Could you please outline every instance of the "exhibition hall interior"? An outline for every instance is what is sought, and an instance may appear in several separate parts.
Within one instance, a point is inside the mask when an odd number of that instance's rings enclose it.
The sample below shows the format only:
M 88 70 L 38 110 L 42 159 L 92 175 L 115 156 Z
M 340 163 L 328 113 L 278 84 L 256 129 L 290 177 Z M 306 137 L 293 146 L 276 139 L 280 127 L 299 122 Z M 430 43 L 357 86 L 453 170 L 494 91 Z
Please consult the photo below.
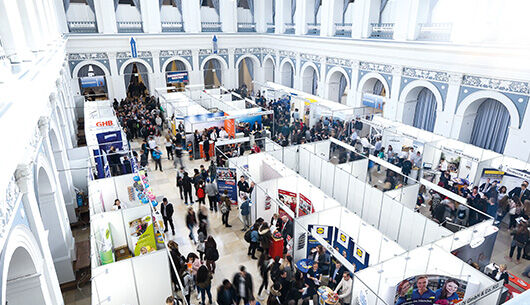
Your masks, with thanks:
M 0 125 L 3 141 L 0 180 L 0 305 L 187 305 L 210 304 L 317 305 L 527 304 L 530 299 L 530 159 L 530 71 L 529 0 L 0 0 Z

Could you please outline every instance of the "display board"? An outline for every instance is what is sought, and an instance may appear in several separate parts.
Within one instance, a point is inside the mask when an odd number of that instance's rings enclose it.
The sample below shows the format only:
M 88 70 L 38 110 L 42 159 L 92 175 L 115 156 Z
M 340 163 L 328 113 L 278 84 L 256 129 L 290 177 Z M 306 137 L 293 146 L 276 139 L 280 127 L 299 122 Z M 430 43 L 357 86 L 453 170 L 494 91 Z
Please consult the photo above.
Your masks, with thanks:
M 308 225 L 308 232 L 312 232 L 312 231 L 314 227 L 316 233 L 317 234 L 330 244 L 332 244 L 334 233 L 335 228 L 333 226 L 319 225 Z M 309 234 L 308 238 L 307 239 L 307 256 L 305 257 L 309 257 L 313 252 L 316 247 L 320 244 L 317 239 L 314 238 L 312 234 Z
M 278 198 L 282 203 L 290 208 L 292 212 L 296 213 L 297 205 L 297 194 L 292 192 L 281 189 L 278 189 Z
M 478 264 L 479 270 L 484 270 L 484 267 L 489 264 L 491 260 L 495 242 L 498 232 L 498 227 L 491 227 L 495 229 L 493 233 L 483 237 L 472 240 L 471 243 L 465 245 L 451 252 L 451 253 L 470 265 L 477 266 Z
M 236 168 L 229 168 L 217 167 L 217 184 L 218 190 L 220 194 L 224 194 L 225 189 L 226 190 L 231 201 L 233 205 L 237 205 L 237 197 Z
M 313 213 L 315 210 L 311 202 L 307 197 L 300 193 L 299 196 L 298 213 L 298 217 Z
M 182 72 L 170 71 L 172 72 L 167 72 L 167 83 L 187 83 L 189 82 L 188 73 L 187 71 Z
M 100 87 L 104 87 L 105 85 L 105 76 L 88 76 L 86 77 L 82 77 L 80 78 L 81 88 L 87 88 Z
M 440 304 L 446 305 L 459 303 L 463 300 L 468 282 L 441 275 L 419 275 L 417 276 L 410 277 L 398 283 L 395 290 L 396 291 L 394 301 L 394 305 L 417 305 Z

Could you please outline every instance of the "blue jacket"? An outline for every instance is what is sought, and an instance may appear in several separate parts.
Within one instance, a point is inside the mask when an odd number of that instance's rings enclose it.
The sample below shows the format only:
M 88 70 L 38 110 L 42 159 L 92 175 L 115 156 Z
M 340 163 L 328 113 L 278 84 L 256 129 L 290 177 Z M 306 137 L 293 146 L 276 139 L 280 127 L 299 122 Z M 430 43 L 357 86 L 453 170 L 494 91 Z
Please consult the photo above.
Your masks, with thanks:
M 242 203 L 240 207 L 241 211 L 241 215 L 245 216 L 250 214 L 250 200 L 248 199 Z
M 152 154 L 154 159 L 156 160 L 160 159 L 160 158 L 162 154 L 162 153 L 155 150 L 152 152 Z
M 251 233 L 251 242 L 257 243 L 258 241 L 259 243 L 259 234 L 257 230 L 252 230 Z

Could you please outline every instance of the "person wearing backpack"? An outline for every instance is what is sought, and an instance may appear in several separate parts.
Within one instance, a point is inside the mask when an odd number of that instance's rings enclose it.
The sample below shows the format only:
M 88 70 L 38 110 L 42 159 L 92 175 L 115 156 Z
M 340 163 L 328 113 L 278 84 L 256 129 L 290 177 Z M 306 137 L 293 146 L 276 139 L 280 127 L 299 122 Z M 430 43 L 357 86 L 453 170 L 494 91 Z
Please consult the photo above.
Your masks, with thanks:
M 188 270 L 184 269 L 182 276 L 183 293 L 185 298 L 187 302 L 187 304 L 191 304 L 190 302 L 191 292 L 193 288 L 194 284 L 194 281 L 192 276 Z
M 228 196 L 228 191 L 224 189 L 223 195 L 220 196 L 220 210 L 222 214 L 222 224 L 223 224 L 227 227 L 232 227 L 232 226 L 228 224 L 229 212 L 230 214 L 231 206 L 231 201 L 229 197 Z
M 196 196 L 197 194 L 199 204 L 205 204 L 205 200 L 206 194 L 204 184 L 204 183 L 201 179 L 198 184 L 197 189 Z
M 210 207 L 210 211 L 214 211 L 216 212 L 218 211 L 217 202 L 217 198 L 219 194 L 218 189 L 216 184 L 210 181 L 210 178 L 207 178 L 206 181 L 205 190 L 208 196 Z
M 213 275 L 215 272 L 216 265 L 215 263 L 219 258 L 219 254 L 216 243 L 213 237 L 210 234 L 207 239 L 205 243 L 205 255 L 206 265 Z
M 160 147 L 156 146 L 153 151 L 152 154 L 152 156 L 155 162 L 155 172 L 157 168 L 160 169 L 161 173 L 163 170 L 162 171 L 161 157 L 162 153 L 159 148 Z
M 255 225 L 249 230 L 250 232 L 250 244 L 248 250 L 247 255 L 250 255 L 252 259 L 257 259 L 255 256 L 256 249 L 258 248 L 259 244 L 259 236 L 258 229 L 256 225 Z

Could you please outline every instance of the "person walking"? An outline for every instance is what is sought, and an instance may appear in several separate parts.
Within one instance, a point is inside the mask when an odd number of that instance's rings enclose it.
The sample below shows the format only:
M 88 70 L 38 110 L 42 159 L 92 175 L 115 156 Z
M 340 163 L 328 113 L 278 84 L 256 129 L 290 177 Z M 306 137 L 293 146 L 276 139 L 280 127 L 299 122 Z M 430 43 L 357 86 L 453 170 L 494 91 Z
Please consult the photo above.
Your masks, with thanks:
M 176 181 L 176 186 L 178 187 L 181 201 L 182 200 L 184 200 L 183 194 L 184 196 L 184 191 L 182 183 L 182 181 L 184 177 L 184 169 L 182 166 L 178 172 L 177 170 Z
M 269 253 L 269 251 L 272 241 L 272 235 L 271 231 L 267 222 L 264 222 L 260 227 L 258 231 L 259 235 L 259 239 L 262 253 Z
M 173 221 L 172 217 L 174 212 L 173 205 L 173 204 L 168 202 L 167 198 L 163 198 L 162 203 L 161 209 L 161 213 L 163 218 L 165 228 L 164 233 L 168 232 L 168 222 L 171 227 L 172 233 L 174 235 L 176 234 L 175 233 Z
M 270 271 L 271 264 L 269 264 L 269 260 L 268 252 L 264 251 L 261 255 L 257 263 L 259 272 L 262 279 L 262 283 L 259 288 L 257 297 L 261 300 L 264 298 L 260 298 L 263 289 L 268 290 L 269 271 Z
M 216 243 L 213 237 L 210 234 L 207 239 L 205 243 L 205 255 L 206 265 L 211 272 L 215 274 L 216 263 L 215 263 L 219 258 L 219 252 L 218 252 Z
M 187 172 L 183 172 L 182 185 L 182 186 L 184 193 L 184 197 L 185 203 L 186 205 L 191 204 L 191 206 L 194 202 L 192 196 L 192 181 Z M 189 202 L 188 200 L 189 197 Z
M 217 303 L 220 305 L 231 305 L 235 304 L 236 300 L 236 292 L 234 288 L 228 279 L 224 279 L 222 285 L 218 287 L 217 298 Z
M 252 226 L 250 234 L 250 244 L 248 250 L 247 255 L 250 255 L 252 259 L 257 259 L 255 256 L 256 249 L 258 248 L 259 244 L 259 238 L 258 225 L 256 224 Z
M 345 271 L 343 274 L 343 278 L 334 290 L 335 293 L 338 293 L 340 299 L 344 305 L 349 305 L 351 304 L 352 296 L 353 282 L 351 278 L 351 275 L 349 271 Z
M 239 305 L 241 300 L 243 300 L 243 304 L 247 304 L 250 298 L 253 294 L 253 289 L 252 278 L 250 274 L 246 270 L 245 266 L 240 266 L 240 271 L 235 274 L 232 282 L 236 289 L 236 300 L 235 305 Z
M 179 164 L 182 169 L 184 167 L 183 163 L 182 158 L 183 151 L 182 146 L 179 142 L 175 145 L 174 152 L 174 160 L 173 158 L 174 167 L 177 168 L 177 164 Z
M 243 218 L 244 226 L 245 227 L 241 230 L 243 231 L 247 230 L 250 226 L 251 224 L 250 205 L 251 204 L 250 200 L 247 195 L 243 195 L 243 200 L 244 200 L 240 207 L 240 212 Z
M 188 212 L 185 219 L 186 225 L 188 228 L 190 232 L 189 234 L 189 238 L 194 242 L 194 245 L 196 242 L 194 238 L 193 232 L 193 228 L 195 227 L 197 223 L 197 219 L 194 211 L 192 207 L 191 206 L 188 208 Z
M 197 289 L 201 296 L 201 300 L 203 305 L 205 304 L 206 294 L 208 295 L 209 303 L 210 304 L 212 304 L 211 285 L 211 283 L 213 276 L 206 266 L 202 265 L 201 265 L 197 272 L 196 280 L 197 284 Z
M 156 146 L 153 151 L 152 154 L 152 156 L 155 162 L 155 172 L 157 168 L 160 169 L 161 173 L 163 171 L 162 168 L 161 159 L 162 153 L 159 148 L 160 147 Z
M 232 204 L 230 199 L 228 196 L 228 191 L 224 190 L 223 194 L 221 195 L 220 200 L 221 203 L 220 208 L 222 215 L 222 224 L 223 224 L 227 227 L 233 227 L 228 223 L 229 215 L 231 210 L 231 206 Z
M 219 194 L 217 186 L 213 181 L 211 182 L 210 178 L 207 178 L 206 181 L 205 190 L 208 197 L 209 202 L 210 206 L 210 211 L 214 211 L 217 212 L 218 210 L 217 204 L 218 206 L 217 199 Z
M 173 143 L 169 135 L 166 135 L 165 139 L 164 143 L 165 142 L 166 151 L 168 156 L 168 160 L 174 160 L 174 150 Z
M 177 274 L 179 274 L 184 270 L 185 270 L 182 265 L 183 259 L 183 258 L 180 252 L 179 253 L 178 245 L 175 241 L 171 240 L 168 243 L 168 247 L 170 251 L 170 256 L 175 266 L 176 270 L 176 273 L 170 261 L 170 270 L 172 283 L 174 287 L 178 287 L 178 283 Z

